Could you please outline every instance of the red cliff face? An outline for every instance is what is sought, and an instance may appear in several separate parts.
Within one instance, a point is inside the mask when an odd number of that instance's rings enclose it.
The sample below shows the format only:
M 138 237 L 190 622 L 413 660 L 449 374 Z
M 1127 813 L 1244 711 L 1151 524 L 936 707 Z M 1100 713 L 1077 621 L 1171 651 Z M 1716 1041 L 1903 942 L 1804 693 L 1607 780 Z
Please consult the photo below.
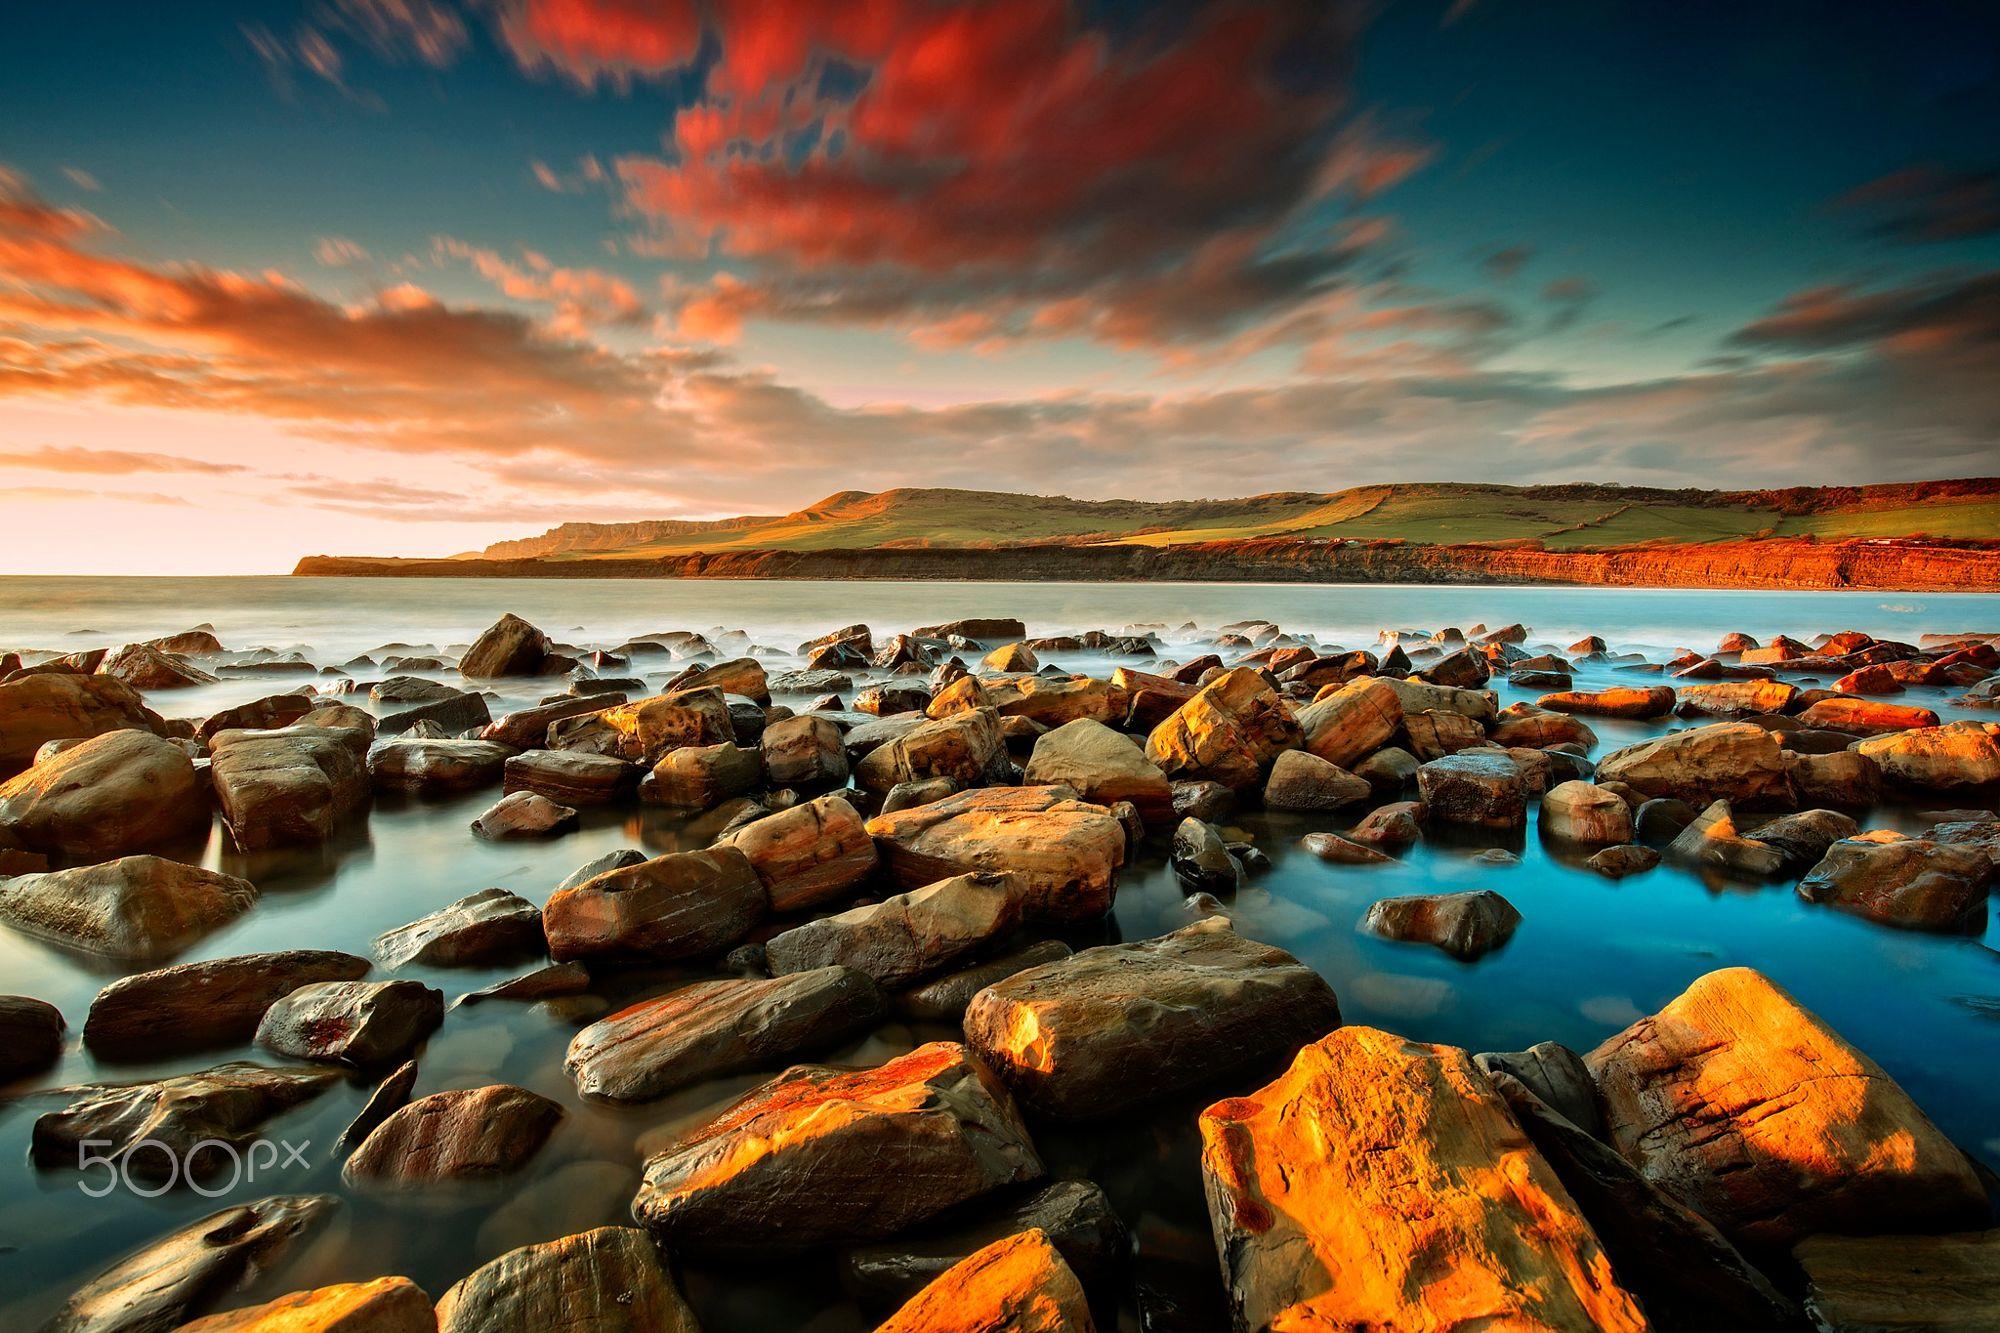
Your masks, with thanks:
M 610 578 L 692 578 L 1115 581 L 1237 581 L 1327 583 L 1504 584 L 1824 590 L 2000 591 L 2000 548 L 1978 545 L 1770 540 L 1551 552 L 1534 548 L 1266 539 L 1189 544 L 1164 548 L 1129 546 L 1037 546 L 995 549 L 928 548 L 795 551 L 738 551 L 647 559 L 386 561 L 339 557 L 307 557 L 293 572 L 301 576 Z

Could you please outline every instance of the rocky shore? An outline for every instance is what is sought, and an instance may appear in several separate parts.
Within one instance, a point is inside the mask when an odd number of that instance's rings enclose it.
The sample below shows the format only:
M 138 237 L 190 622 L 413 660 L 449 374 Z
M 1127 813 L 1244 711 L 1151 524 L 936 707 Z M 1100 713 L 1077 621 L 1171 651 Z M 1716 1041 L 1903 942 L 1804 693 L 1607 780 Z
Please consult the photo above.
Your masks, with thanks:
M 217 1177 L 236 1153 L 342 1087 L 369 1091 L 335 1150 L 336 1189 L 243 1199 L 152 1236 L 63 1297 L 49 1327 L 66 1332 L 741 1328 L 761 1270 L 809 1264 L 834 1275 L 819 1327 L 943 1330 L 1987 1328 L 2000 1308 L 2000 1181 L 1870 1054 L 1759 969 L 1691 960 L 1677 997 L 1601 1024 L 1592 1049 L 1472 1050 L 1343 1016 L 1348 985 L 1249 927 L 1275 852 L 1236 824 L 1252 811 L 1281 814 L 1326 881 L 1353 888 L 1433 842 L 1506 865 L 1531 833 L 1621 892 L 1644 894 L 1683 876 L 1756 887 L 1865 930 L 1967 939 L 1984 931 L 1999 850 L 2000 638 L 1989 631 L 1892 642 L 1834 629 L 1809 641 L 1740 632 L 1667 656 L 1540 640 L 1528 625 L 1388 631 L 1341 646 L 1259 621 L 1032 636 L 1020 621 L 984 617 L 883 634 L 857 624 L 777 647 L 735 631 L 672 629 L 613 643 L 565 642 L 510 614 L 468 645 L 401 645 L 336 664 L 226 647 L 208 629 L 104 651 L 0 655 L 0 925 L 109 976 L 83 1012 L 0 995 L 0 1085 L 37 1106 L 27 1168 L 46 1184 L 77 1170 L 79 1146 L 177 1198 Z M 270 908 L 259 882 L 195 863 L 211 830 L 235 854 L 348 856 L 372 820 L 471 795 L 486 808 L 448 831 L 466 846 L 561 845 L 594 812 L 669 812 L 683 833 L 674 850 L 622 845 L 536 892 L 468 891 L 381 933 L 209 957 L 203 942 Z M 440 1287 L 383 1258 L 295 1262 L 347 1199 L 393 1208 L 520 1180 L 578 1116 L 617 1107 L 627 1220 L 484 1251 Z M 1537 921 L 1535 904 L 1484 889 L 1372 895 L 1345 927 L 1460 970 L 1487 967 Z M 1200 1140 L 1185 1182 L 1208 1210 L 1198 1235 L 1122 1206 L 1113 1181 L 1078 1175 L 1068 1135 L 1125 1135 L 1165 1114 Z M 543 1005 L 566 1026 L 560 1089 L 427 1071 L 437 1037 L 508 1005 Z M 1154 864 L 1181 886 L 1176 928 L 1132 940 L 1104 930 L 1125 879 Z M 291 687 L 196 717 L 174 708 L 176 693 L 273 667 Z M 76 1055 L 160 1064 L 142 1081 L 61 1081 Z M 1349 557 L 1277 542 L 1255 558 L 1298 570 Z M 1866 563 L 1815 564 L 1804 543 L 1795 579 L 1870 577 Z M 690 1116 L 690 1092 L 728 1085 L 741 1093 Z M 1178 547 L 1147 566 L 1185 569 L 1204 554 Z M 443 987 L 472 968 L 498 970 L 497 983 Z

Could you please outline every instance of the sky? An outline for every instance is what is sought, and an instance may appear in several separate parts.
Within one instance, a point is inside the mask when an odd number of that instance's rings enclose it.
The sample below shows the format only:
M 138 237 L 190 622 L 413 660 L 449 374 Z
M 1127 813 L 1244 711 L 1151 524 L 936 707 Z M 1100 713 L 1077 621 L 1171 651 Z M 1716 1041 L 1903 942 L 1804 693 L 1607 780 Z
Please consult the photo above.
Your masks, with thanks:
M 1602 0 L 1119 0 L 324 0 L 240 3 L 17 5 L 0 46 L 0 573 L 282 573 L 304 554 L 444 555 L 574 522 L 788 512 L 839 490 L 952 485 L 1091 498 L 1217 498 L 1396 481 L 1597 482 L 1726 489 L 2000 474 L 2000 7 L 1961 0 L 1660 4 Z

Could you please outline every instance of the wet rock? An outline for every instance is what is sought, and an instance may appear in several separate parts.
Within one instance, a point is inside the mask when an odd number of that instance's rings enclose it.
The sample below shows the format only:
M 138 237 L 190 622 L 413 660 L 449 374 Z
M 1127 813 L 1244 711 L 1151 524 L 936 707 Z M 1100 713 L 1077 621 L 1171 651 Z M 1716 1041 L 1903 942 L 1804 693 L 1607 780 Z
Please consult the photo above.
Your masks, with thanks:
M 1687 802 L 1676 798 L 1656 798 L 1642 801 L 1635 809 L 1634 820 L 1637 839 L 1649 847 L 1665 848 L 1690 824 L 1698 817 L 1700 812 Z
M 85 1045 L 100 1058 L 152 1060 L 186 1052 L 251 1041 L 263 1016 L 273 1003 L 300 987 L 317 982 L 359 980 L 370 968 L 369 960 L 338 951 L 294 950 L 244 955 L 182 964 L 120 978 L 102 989 L 92 1003 L 82 1032 Z
M 1006 1080 L 1026 1107 L 1065 1120 L 1101 1118 L 1256 1069 L 1339 1025 L 1339 1010 L 1331 987 L 1288 953 L 1239 937 L 1222 918 L 1209 918 L 1155 939 L 1089 949 L 998 982 L 974 997 L 964 1019 L 967 1042 Z
M 325 842 L 341 823 L 368 805 L 370 788 L 366 757 L 369 743 L 364 733 L 347 729 L 295 725 L 279 729 L 222 731 L 211 739 L 211 776 L 223 818 L 238 846 L 249 851 L 284 844 Z
M 714 955 L 740 941 L 769 911 L 769 899 L 749 859 L 735 846 L 719 846 L 705 850 L 671 854 L 611 869 L 553 893 L 543 908 L 543 924 L 550 956 L 559 961 L 581 959 L 673 961 Z
M 1126 834 L 1116 818 L 1103 807 L 1075 799 L 1072 789 L 1061 786 L 976 789 L 913 809 L 877 816 L 866 824 L 894 881 L 905 888 L 919 887 L 953 875 L 980 872 L 1012 874 L 1019 888 L 1023 920 L 1074 923 L 1099 919 L 1109 910 L 1118 872 L 1126 853 Z
M 517 1170 L 538 1152 L 563 1114 L 558 1104 L 516 1086 L 499 1084 L 442 1092 L 413 1101 L 387 1117 L 348 1158 L 341 1175 L 349 1187 L 422 1185 L 502 1176 Z
M 574 750 L 608 755 L 651 767 L 672 750 L 685 746 L 705 746 L 735 741 L 735 730 L 723 692 L 712 688 L 671 692 L 554 723 L 549 730 L 548 748 Z
M 1639 720 L 1665 716 L 1673 711 L 1677 702 L 1676 690 L 1667 686 L 1622 687 L 1593 691 L 1566 691 L 1543 695 L 1535 701 L 1538 707 L 1557 712 Z
M 1798 884 L 1797 893 L 1807 901 L 1822 904 L 1887 925 L 1914 930 L 1961 932 L 1980 927 L 1995 867 L 1979 848 L 1912 838 L 1876 840 L 1872 837 L 1832 841 L 1822 858 Z
M 8 1083 L 29 1074 L 40 1072 L 58 1062 L 63 1049 L 66 1023 L 56 1007 L 38 999 L 15 995 L 0 995 L 0 1084 Z
M 1400 747 L 1387 747 L 1376 752 L 1354 766 L 1353 772 L 1368 782 L 1377 796 L 1393 796 L 1402 792 L 1415 781 L 1420 765 L 1415 756 Z
M 426 703 L 457 697 L 466 691 L 418 676 L 400 675 L 387 678 L 371 686 L 368 693 L 371 701 L 380 705 Z
M 274 1003 L 265 1013 L 255 1034 L 256 1043 L 277 1053 L 305 1059 L 363 1067 L 399 1062 L 443 1022 L 443 993 L 414 980 L 317 982 L 302 986 Z
M 1105 806 L 1129 800 L 1147 824 L 1160 828 L 1173 820 L 1173 793 L 1165 775 L 1135 741 L 1092 719 L 1078 719 L 1051 730 L 1037 739 L 1025 771 L 1025 782 L 1036 785 L 1067 785 L 1085 800 Z
M 218 711 L 204 720 L 196 730 L 196 736 L 206 744 L 227 730 L 270 730 L 286 728 L 298 724 L 318 706 L 318 701 L 309 693 L 303 691 L 265 697 Z
M 1605 757 L 1598 766 L 1600 782 L 1620 781 L 1652 797 L 1671 797 L 1703 805 L 1720 798 L 1747 809 L 1788 809 L 1796 802 L 1790 774 L 1794 761 L 1771 732 L 1749 723 L 1716 723 L 1668 735 L 1620 749 Z
M 763 761 L 757 748 L 745 749 L 731 741 L 714 745 L 681 747 L 664 754 L 639 787 L 639 796 L 648 803 L 690 810 L 707 810 L 757 787 L 764 780 Z
M 1685 686 L 1679 692 L 1679 709 L 1684 712 L 1726 717 L 1750 714 L 1783 714 L 1791 708 L 1798 693 L 1797 686 L 1772 680 L 1744 679 L 1723 681 L 1712 684 Z
M 633 1216 L 679 1250 L 758 1255 L 831 1243 L 865 1242 L 895 1234 L 983 1193 L 1042 1177 L 1042 1163 L 1005 1089 L 962 1045 L 939 1041 L 863 1071 L 799 1065 L 767 1083 L 647 1161 Z
M 844 783 L 848 777 L 850 768 L 838 726 L 826 718 L 801 715 L 776 722 L 766 729 L 760 741 L 764 769 L 774 785 L 812 787 Z
M 836 915 L 811 921 L 776 935 L 766 943 L 766 956 L 772 973 L 780 975 L 839 966 L 864 972 L 887 988 L 899 988 L 947 968 L 966 955 L 1011 932 L 1017 920 L 1016 892 L 1009 876 L 978 874 L 959 876 Z
M 1775 848 L 1783 858 L 1781 869 L 1786 872 L 1795 872 L 1818 862 L 1833 843 L 1841 839 L 1855 836 L 1860 830 L 1853 819 L 1834 810 L 1812 809 L 1770 820 L 1755 826 L 1749 834 L 1754 840 Z
M 1501 830 L 1521 829 L 1526 823 L 1526 784 L 1519 766 L 1505 755 L 1488 752 L 1466 752 L 1434 760 L 1419 767 L 1418 788 L 1429 819 L 1454 824 Z
M 21 875 L 0 882 L 0 922 L 80 951 L 129 964 L 155 963 L 176 955 L 247 910 L 258 896 L 255 886 L 239 878 L 147 854 L 71 869 Z
M 1539 827 L 1547 836 L 1588 846 L 1606 846 L 1631 842 L 1634 835 L 1632 810 L 1618 794 L 1603 787 L 1582 781 L 1569 781 L 1558 784 L 1546 793 L 1541 804 Z
M 1586 864 L 1597 873 L 1611 879 L 1621 879 L 1653 869 L 1659 865 L 1662 859 L 1661 853 L 1653 847 L 1633 844 L 1603 848 L 1587 859 Z
M 1382 683 L 1398 697 L 1403 714 L 1408 715 L 1432 711 L 1457 713 L 1485 726 L 1497 721 L 1497 700 L 1493 691 L 1459 688 L 1406 679 L 1383 678 Z
M 845 798 L 835 793 L 754 821 L 726 840 L 748 857 L 766 891 L 772 910 L 782 913 L 802 910 L 843 898 L 873 873 L 878 862 L 876 846 L 861 818 Z
M 39 747 L 51 740 L 95 737 L 103 733 L 130 729 L 157 731 L 160 724 L 146 709 L 139 694 L 124 682 L 108 676 L 45 673 L 23 676 L 0 684 L 0 778 L 8 778 L 30 766 Z
M 596 806 L 619 800 L 636 775 L 634 767 L 619 759 L 573 751 L 533 750 L 506 758 L 503 769 L 503 791 L 507 793 L 532 793 L 566 806 Z
M 1833 754 L 1795 754 L 1792 770 L 1792 783 L 1800 804 L 1829 806 L 1841 809 L 1864 810 L 1877 803 L 1881 789 L 1881 771 L 1873 759 L 1854 750 L 1841 750 Z
M 1817 1327 L 1832 1330 L 1975 1330 L 1993 1327 L 1995 1310 L 2000 1308 L 2000 1231 L 1990 1230 L 1934 1236 L 1814 1236 L 1800 1243 L 1792 1253 L 1807 1278 L 1806 1303 Z
M 1411 895 L 1380 900 L 1370 906 L 1361 926 L 1365 931 L 1383 938 L 1432 945 L 1468 963 L 1506 944 L 1522 919 L 1520 913 L 1503 896 L 1488 889 L 1461 893 Z
M 771 701 L 767 677 L 762 664 L 753 657 L 739 657 L 704 667 L 695 668 L 669 684 L 669 690 L 714 689 L 767 706 Z
M 298 720 L 302 726 L 362 733 L 357 745 L 364 751 L 367 745 L 375 738 L 377 727 L 375 718 L 361 709 L 337 703 L 316 707 Z
M 696 1318 L 672 1280 L 652 1239 L 636 1228 L 607 1226 L 508 1252 L 478 1268 L 447 1291 L 436 1306 L 435 1333 L 502 1333 L 506 1330 L 568 1330 L 572 1333 L 700 1333 Z
M 990 1243 L 941 1274 L 879 1327 L 878 1333 L 1096 1333 L 1087 1299 L 1078 1278 L 1043 1230 L 1032 1229 Z
M 1370 1028 L 1348 1026 L 1301 1050 L 1287 1074 L 1253 1094 L 1218 1102 L 1200 1116 L 1205 1193 L 1237 1329 L 1504 1327 L 1638 1330 L 1648 1326 L 1632 1296 L 1620 1286 L 1592 1228 L 1470 1056 L 1458 1048 L 1423 1045 Z
M 1411 845 L 1421 839 L 1421 823 L 1425 810 L 1420 802 L 1403 801 L 1381 806 L 1364 817 L 1350 832 L 1350 839 L 1367 847 L 1397 849 Z
M 172 842 L 207 828 L 210 814 L 206 788 L 184 748 L 149 731 L 119 729 L 82 740 L 0 784 L 0 839 L 10 838 L 15 846 L 72 858 L 99 860 Z
M 1855 745 L 1856 751 L 1874 761 L 1886 779 L 1903 785 L 1932 790 L 1948 790 L 2000 782 L 2000 724 L 1959 722 L 1940 726 L 1863 739 Z
M 1649 1180 L 1712 1222 L 1739 1244 L 1788 1245 L 1817 1232 L 1932 1230 L 1975 1224 L 1985 1216 L 1985 1196 L 1969 1162 L 1881 1068 L 1761 974 L 1744 967 L 1705 974 L 1655 1016 L 1642 1019 L 1585 1056 L 1598 1088 L 1612 1145 Z
M 509 713 L 483 727 L 478 738 L 491 741 L 519 750 L 539 750 L 545 745 L 550 725 L 558 721 L 598 711 L 624 702 L 623 698 L 611 698 L 600 696 L 569 698 Z
M 428 1295 L 405 1277 L 384 1277 L 365 1282 L 338 1284 L 290 1294 L 265 1303 L 203 1318 L 183 1326 L 179 1333 L 435 1333 L 437 1325 Z
M 591 879 L 608 871 L 641 864 L 648 859 L 645 853 L 635 848 L 620 848 L 604 854 L 581 866 L 556 886 L 558 891 L 574 888 Z
M 406 735 L 422 739 L 450 738 L 490 724 L 491 718 L 485 695 L 474 692 L 456 692 L 448 697 L 427 702 L 389 714 L 378 721 L 377 732 L 382 737 Z
M 1273 764 L 1263 794 L 1264 803 L 1268 808 L 1296 811 L 1320 811 L 1340 808 L 1368 798 L 1374 790 L 1367 781 L 1306 750 L 1291 750 L 1280 754 Z
M 667 995 L 635 1004 L 581 1030 L 569 1045 L 565 1065 L 582 1095 L 614 1102 L 645 1102 L 706 1080 L 768 1067 L 838 1044 L 873 1027 L 887 1015 L 888 999 L 870 976 L 847 967 L 828 966 L 773 978 L 736 978 L 695 983 Z
M 367 766 L 375 789 L 431 794 L 465 791 L 491 786 L 502 780 L 507 759 L 514 753 L 506 747 L 486 740 L 398 739 L 378 742 L 368 751 Z
M 1798 718 L 1807 727 L 1837 731 L 1856 736 L 1875 736 L 1917 728 L 1933 728 L 1939 725 L 1938 715 L 1931 709 L 1882 703 L 1874 700 L 1841 697 L 1822 700 L 1805 709 Z
M 1516 1079 L 1551 1109 L 1594 1136 L 1602 1135 L 1603 1126 L 1594 1083 L 1581 1056 L 1566 1046 L 1546 1040 L 1520 1052 L 1481 1053 L 1474 1057 L 1476 1065 L 1490 1076 L 1506 1074 Z
M 375 952 L 385 965 L 393 968 L 416 964 L 437 967 L 494 965 L 543 952 L 544 941 L 541 912 L 530 901 L 502 888 L 488 888 L 460 899 L 413 922 L 378 936 L 374 943 Z
M 1153 730 L 1146 743 L 1146 756 L 1170 778 L 1213 780 L 1236 791 L 1256 785 L 1279 753 L 1300 745 L 1305 737 L 1287 705 L 1256 670 L 1240 667 L 1215 679 Z
M 970 788 L 1004 781 L 1008 763 L 998 715 L 983 707 L 937 720 L 921 720 L 867 753 L 853 768 L 857 785 L 867 791 L 885 791 L 901 783 L 944 777 Z M 851 732 L 848 741 L 851 754 L 854 741 Z
M 562 805 L 534 792 L 517 791 L 506 795 L 470 823 L 474 834 L 490 840 L 524 839 L 545 837 L 574 830 L 580 816 L 575 808 Z
M 480 635 L 462 657 L 459 664 L 461 673 L 468 678 L 496 678 L 540 675 L 553 647 L 544 632 L 510 612 Z
M 1070 957 L 1072 949 L 1060 941 L 1043 941 L 998 958 L 949 973 L 904 992 L 897 1001 L 900 1011 L 911 1019 L 958 1024 L 974 995 L 988 986 L 1031 968 Z
M 418 1077 L 419 1069 L 416 1060 L 409 1060 L 399 1066 L 379 1082 L 360 1111 L 343 1130 L 335 1145 L 337 1154 L 348 1154 L 393 1113 L 407 1104 Z
M 44 1333 L 162 1333 L 200 1315 L 275 1264 L 298 1239 L 319 1224 L 339 1203 L 332 1195 L 277 1196 L 231 1206 L 147 1243 L 95 1276 L 72 1294 L 44 1328 Z
M 591 979 L 588 971 L 581 963 L 565 962 L 551 964 L 499 983 L 462 995 L 453 1005 L 472 1005 L 492 1000 L 502 1000 L 526 1002 L 579 994 L 590 989 Z
M 1025 643 L 1015 642 L 993 650 L 982 659 L 982 666 L 993 672 L 1005 674 L 1034 673 L 1041 665 L 1039 658 Z
M 1244 881 L 1243 867 L 1214 828 L 1200 820 L 1189 817 L 1178 825 L 1171 844 L 1170 865 L 1177 879 L 1190 890 L 1232 895 Z
M 941 624 L 921 627 L 912 632 L 919 638 L 946 639 L 954 637 L 977 641 L 1004 642 L 1022 639 L 1026 633 L 1025 625 L 1020 619 L 1004 617 L 977 617 L 949 621 Z
M 1775 875 L 1784 865 L 1784 854 L 1777 848 L 1739 834 L 1729 802 L 1719 800 L 1712 803 L 1669 844 L 1665 851 L 1666 858 L 1682 865 L 1754 876 Z
M 1595 747 L 1598 742 L 1596 734 L 1577 717 L 1566 714 L 1535 709 L 1528 705 L 1514 705 L 1501 713 L 1491 733 L 1491 743 L 1508 748 L 1523 747 L 1541 749 L 1558 746 L 1576 747 L 1579 753 Z
M 1301 841 L 1301 848 L 1323 861 L 1335 864 L 1383 864 L 1392 862 L 1393 858 L 1374 847 L 1359 843 L 1329 832 L 1317 832 L 1305 836 Z
M 1085 718 L 1109 725 L 1123 723 L 1129 710 L 1129 696 L 1110 681 L 1082 675 L 1007 675 L 980 678 L 990 702 L 1002 718 L 1021 718 L 1051 729 Z
M 931 803 L 955 794 L 961 789 L 951 778 L 933 778 L 920 781 L 899 783 L 888 791 L 882 802 L 880 813 L 885 815 Z
M 270 1118 L 325 1093 L 341 1076 L 329 1070 L 274 1069 L 245 1062 L 232 1062 L 203 1071 L 140 1083 L 87 1085 L 56 1090 L 72 1099 L 65 1108 L 42 1115 L 34 1122 L 30 1155 L 40 1167 L 76 1168 L 85 1155 L 114 1161 L 122 1175 L 153 1182 L 201 1182 L 241 1165 L 241 1155 Z
M 862 690 L 854 697 L 854 711 L 879 717 L 925 712 L 933 704 L 931 690 L 924 683 L 908 680 L 892 680 Z
M 1347 769 L 1390 742 L 1404 723 L 1402 702 L 1390 682 L 1374 678 L 1362 678 L 1350 681 L 1300 710 L 1298 718 L 1303 746 L 1315 756 Z

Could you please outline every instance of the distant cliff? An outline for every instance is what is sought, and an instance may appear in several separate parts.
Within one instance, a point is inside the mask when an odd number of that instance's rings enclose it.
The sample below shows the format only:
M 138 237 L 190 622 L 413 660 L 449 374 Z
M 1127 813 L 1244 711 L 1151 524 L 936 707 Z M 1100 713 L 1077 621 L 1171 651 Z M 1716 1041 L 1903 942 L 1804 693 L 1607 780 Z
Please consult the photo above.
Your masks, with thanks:
M 721 579 L 1097 581 L 1505 584 L 1824 590 L 2000 592 L 2000 544 L 1771 539 L 1552 552 L 1529 546 L 1256 539 L 1189 543 L 1170 547 L 1037 545 L 1000 550 L 939 547 L 906 549 L 737 550 L 642 559 L 542 560 L 396 560 L 319 556 L 300 560 L 294 575 L 318 577 L 690 578 Z

